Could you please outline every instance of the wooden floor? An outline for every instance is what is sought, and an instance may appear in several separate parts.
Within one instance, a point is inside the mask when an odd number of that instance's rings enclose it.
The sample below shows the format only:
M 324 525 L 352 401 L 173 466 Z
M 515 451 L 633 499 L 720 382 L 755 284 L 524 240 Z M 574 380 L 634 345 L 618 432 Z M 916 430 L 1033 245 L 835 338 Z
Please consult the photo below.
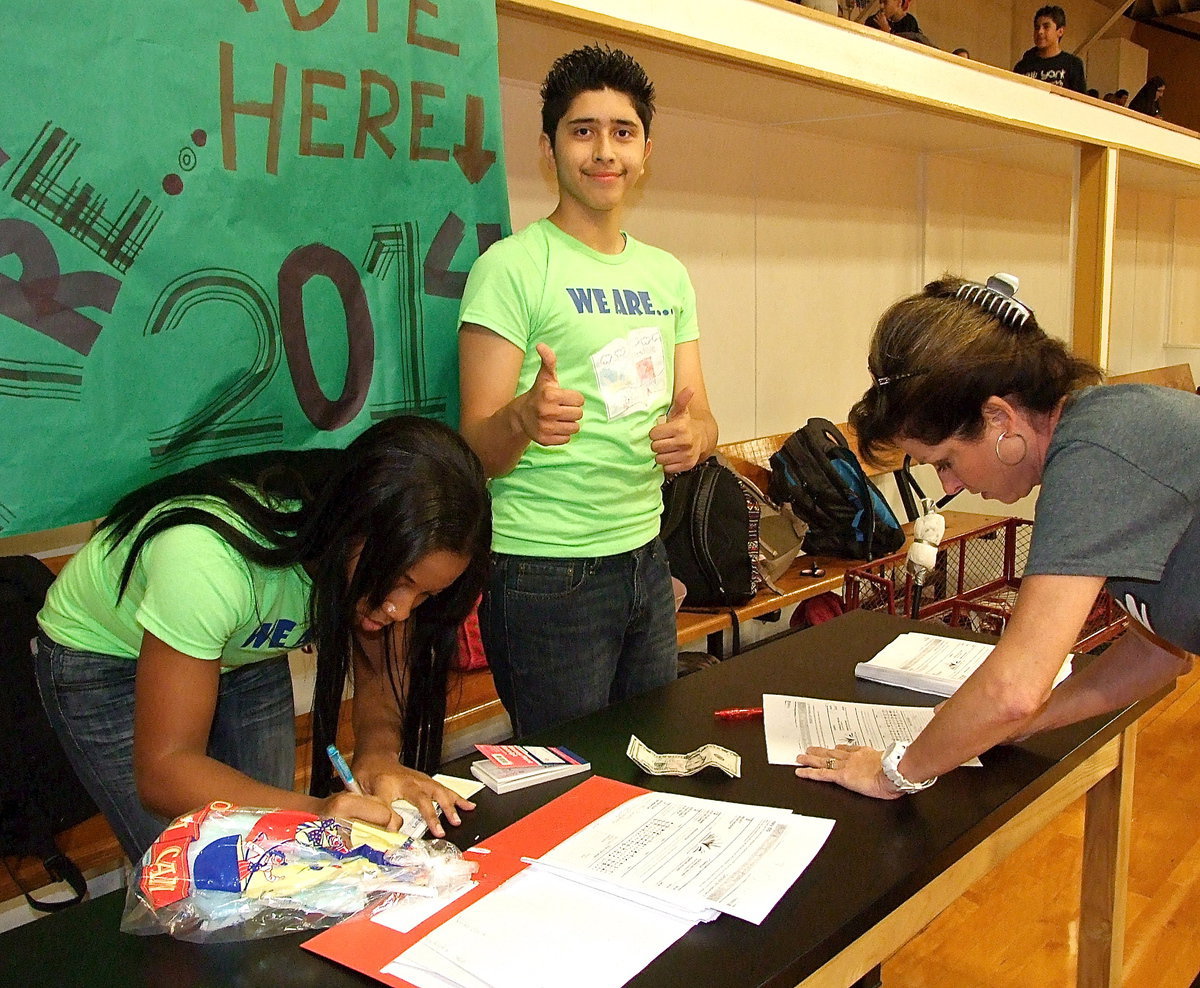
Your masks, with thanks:
M 1083 811 L 1082 800 L 970 890 L 883 967 L 883 988 L 1053 988 L 1075 984 Z M 1124 988 L 1189 988 L 1200 968 L 1200 665 L 1142 721 L 1137 741 L 1124 972 Z

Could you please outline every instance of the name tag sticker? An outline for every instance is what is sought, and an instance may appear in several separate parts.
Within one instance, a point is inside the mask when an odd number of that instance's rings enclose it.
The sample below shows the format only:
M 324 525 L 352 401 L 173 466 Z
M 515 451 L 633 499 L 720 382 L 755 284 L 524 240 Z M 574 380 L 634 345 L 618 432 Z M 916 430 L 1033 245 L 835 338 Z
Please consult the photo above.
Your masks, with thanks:
M 608 419 L 615 420 L 637 411 L 644 411 L 658 404 L 667 393 L 666 369 L 663 342 L 660 331 L 654 327 L 631 330 L 625 337 L 614 340 L 598 351 L 591 357 L 599 392 L 605 403 Z

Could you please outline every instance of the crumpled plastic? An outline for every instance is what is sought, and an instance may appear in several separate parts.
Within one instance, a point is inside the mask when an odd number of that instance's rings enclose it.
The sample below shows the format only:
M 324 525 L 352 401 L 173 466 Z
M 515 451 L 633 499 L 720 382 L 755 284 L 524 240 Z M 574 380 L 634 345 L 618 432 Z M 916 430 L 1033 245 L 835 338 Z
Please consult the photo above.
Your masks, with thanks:
M 455 846 L 444 840 L 419 840 L 354 820 L 320 817 L 300 811 L 241 807 L 219 801 L 175 819 L 140 859 L 128 887 L 121 931 L 142 934 L 167 933 L 181 940 L 206 943 L 254 939 L 323 928 L 366 908 L 381 908 L 409 895 L 428 897 L 449 894 L 470 879 L 477 865 L 463 859 Z

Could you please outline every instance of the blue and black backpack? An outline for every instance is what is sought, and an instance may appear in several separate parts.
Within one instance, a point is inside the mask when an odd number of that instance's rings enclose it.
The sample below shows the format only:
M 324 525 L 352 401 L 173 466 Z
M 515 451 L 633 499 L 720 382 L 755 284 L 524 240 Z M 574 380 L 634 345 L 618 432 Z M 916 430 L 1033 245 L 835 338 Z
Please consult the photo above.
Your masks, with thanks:
M 872 481 L 867 477 L 841 431 L 827 419 L 813 418 L 786 440 L 781 449 L 770 458 L 771 475 L 768 493 L 776 503 L 790 503 L 797 516 L 810 525 L 801 548 L 807 553 L 868 561 L 895 552 L 903 546 L 905 537 L 896 516 Z

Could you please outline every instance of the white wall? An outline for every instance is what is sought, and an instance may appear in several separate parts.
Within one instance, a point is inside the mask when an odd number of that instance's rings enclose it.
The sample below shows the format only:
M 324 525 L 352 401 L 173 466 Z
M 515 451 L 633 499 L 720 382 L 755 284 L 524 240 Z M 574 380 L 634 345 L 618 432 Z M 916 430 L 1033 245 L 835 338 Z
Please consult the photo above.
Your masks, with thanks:
M 1173 247 L 1174 199 L 1148 192 L 1130 191 L 1120 195 L 1117 204 L 1113 301 L 1108 372 L 1117 374 L 1180 362 L 1179 358 L 1168 355 L 1164 348 L 1171 292 Z

